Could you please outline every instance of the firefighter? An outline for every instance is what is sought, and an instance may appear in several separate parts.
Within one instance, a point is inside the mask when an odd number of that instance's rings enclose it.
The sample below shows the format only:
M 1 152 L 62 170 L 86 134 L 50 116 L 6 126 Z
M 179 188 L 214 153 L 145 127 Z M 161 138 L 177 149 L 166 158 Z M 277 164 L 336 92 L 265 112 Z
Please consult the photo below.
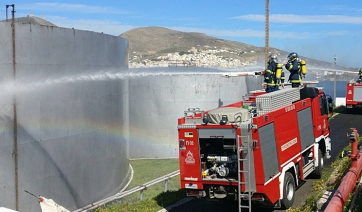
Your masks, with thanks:
M 269 57 L 267 70 L 265 71 L 264 78 L 264 84 L 266 87 L 266 92 L 268 93 L 279 90 L 279 85 L 281 85 L 284 89 L 284 82 L 285 78 L 282 66 L 282 64 L 278 63 L 277 62 L 277 55 L 275 54 L 270 54 Z
M 362 67 L 359 71 L 358 76 L 359 74 L 359 79 L 358 80 L 360 84 L 362 80 Z
M 298 87 L 301 85 L 302 79 L 302 74 L 304 78 L 305 76 L 306 71 L 305 66 L 305 61 L 300 59 L 298 56 L 298 54 L 294 52 L 293 52 L 288 55 L 288 62 L 283 64 L 288 71 L 290 71 L 289 81 L 292 83 L 292 87 Z

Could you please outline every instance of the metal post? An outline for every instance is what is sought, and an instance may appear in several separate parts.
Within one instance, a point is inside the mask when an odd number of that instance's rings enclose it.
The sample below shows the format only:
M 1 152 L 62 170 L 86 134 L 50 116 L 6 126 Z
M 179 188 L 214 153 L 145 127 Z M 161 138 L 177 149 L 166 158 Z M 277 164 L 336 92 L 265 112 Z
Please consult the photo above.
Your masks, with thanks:
M 165 192 L 167 192 L 168 188 L 168 180 L 170 179 L 166 179 L 165 182 Z
M 14 92 L 13 97 L 13 126 L 14 146 L 13 152 L 15 167 L 15 171 L 14 169 L 15 175 L 15 197 L 16 209 L 18 212 L 19 208 L 19 195 L 18 174 L 18 151 L 17 130 L 17 104 L 16 95 Z M 14 83 L 16 80 L 16 49 L 15 28 L 15 6 L 16 5 L 12 4 L 10 5 L 6 5 L 6 9 L 11 6 L 12 8 L 12 21 L 11 25 L 12 31 L 12 56 L 13 62 L 12 60 L 13 66 L 13 77 Z
M 334 73 L 334 101 L 333 102 L 335 107 L 336 105 L 336 70 Z
M 335 107 L 336 105 L 336 70 L 335 68 L 334 75 L 334 94 L 333 98 L 334 96 L 334 100 L 333 103 Z M 337 57 L 335 54 L 334 61 L 334 66 L 336 66 L 337 61 Z
M 143 191 L 145 190 L 141 190 L 140 193 L 140 201 L 144 200 L 143 199 Z
M 6 22 L 8 22 L 8 7 L 11 5 L 6 5 Z
M 15 12 L 14 9 L 15 9 L 14 6 L 15 8 L 14 4 L 10 4 L 12 5 L 6 5 L 6 22 L 8 22 L 8 9 L 9 7 L 13 7 L 12 13 L 13 12 L 14 13 Z

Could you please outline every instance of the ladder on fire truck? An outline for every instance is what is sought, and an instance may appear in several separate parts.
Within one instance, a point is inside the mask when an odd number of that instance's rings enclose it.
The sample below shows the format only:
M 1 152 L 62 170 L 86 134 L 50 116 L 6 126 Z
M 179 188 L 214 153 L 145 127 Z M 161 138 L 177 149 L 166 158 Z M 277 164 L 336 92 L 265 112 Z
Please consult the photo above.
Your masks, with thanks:
M 240 127 L 241 135 L 238 140 L 241 140 L 238 143 L 238 182 L 238 190 L 239 212 L 243 209 L 247 209 L 251 212 L 251 200 L 252 196 L 255 191 L 255 175 L 252 181 L 252 172 L 254 171 L 251 164 L 253 160 L 253 142 L 251 137 L 251 133 L 252 123 L 242 124 L 240 122 Z M 248 199 L 248 205 L 242 205 L 242 200 Z M 242 188 L 243 184 L 246 190 L 242 192 Z M 243 166 L 240 166 L 242 162 Z

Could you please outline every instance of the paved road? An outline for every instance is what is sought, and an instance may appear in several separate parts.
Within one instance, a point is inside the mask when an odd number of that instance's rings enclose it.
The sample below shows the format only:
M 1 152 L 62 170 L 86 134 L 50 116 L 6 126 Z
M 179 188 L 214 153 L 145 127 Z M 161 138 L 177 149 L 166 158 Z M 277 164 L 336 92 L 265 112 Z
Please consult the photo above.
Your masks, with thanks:
M 345 133 L 350 133 L 350 128 L 353 127 L 360 131 L 359 134 L 362 135 L 362 114 L 339 114 L 330 120 L 331 132 L 330 136 L 332 140 L 332 144 L 331 159 L 325 161 L 324 159 L 325 169 L 329 169 L 332 162 L 334 158 L 338 156 L 343 148 L 349 144 Z M 168 210 L 170 212 L 201 212 L 205 211 L 210 212 L 219 212 L 223 211 L 228 212 L 238 211 L 238 207 L 237 203 L 229 202 L 225 204 L 207 203 L 197 199 L 193 199 L 189 201 L 186 201 L 186 203 Z M 307 179 L 304 185 L 299 188 L 296 192 L 296 196 L 295 201 L 293 206 L 295 207 L 302 206 L 307 198 L 312 187 L 313 179 Z M 257 209 L 253 209 L 253 212 L 265 212 L 266 210 Z M 281 212 L 284 210 L 270 210 L 277 212 Z M 247 209 L 244 211 L 248 211 Z

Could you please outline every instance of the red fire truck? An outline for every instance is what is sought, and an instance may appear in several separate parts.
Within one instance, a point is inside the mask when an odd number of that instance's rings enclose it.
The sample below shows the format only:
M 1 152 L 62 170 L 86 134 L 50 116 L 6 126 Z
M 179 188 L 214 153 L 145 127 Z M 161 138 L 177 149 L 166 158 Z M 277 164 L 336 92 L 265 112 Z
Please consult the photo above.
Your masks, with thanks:
M 300 88 L 288 88 L 270 93 L 262 91 L 257 91 L 248 96 L 244 96 L 243 101 L 207 111 L 203 111 L 198 108 L 191 108 L 185 111 L 184 117 L 178 119 L 179 157 L 181 188 L 185 190 L 188 196 L 215 200 L 227 198 L 232 198 L 239 202 L 240 210 L 248 207 L 250 212 L 252 203 L 260 204 L 264 207 L 285 208 L 291 207 L 294 201 L 296 187 L 300 185 L 306 177 L 311 174 L 317 178 L 321 178 L 323 166 L 323 158 L 330 159 L 331 141 L 329 137 L 330 129 L 328 122 L 329 109 L 327 102 L 331 102 L 331 97 L 326 95 L 319 89 L 310 87 Z
M 347 84 L 346 97 L 346 108 L 350 109 L 357 108 L 361 108 L 362 106 L 362 83 L 358 81 L 354 80 L 352 80 Z

